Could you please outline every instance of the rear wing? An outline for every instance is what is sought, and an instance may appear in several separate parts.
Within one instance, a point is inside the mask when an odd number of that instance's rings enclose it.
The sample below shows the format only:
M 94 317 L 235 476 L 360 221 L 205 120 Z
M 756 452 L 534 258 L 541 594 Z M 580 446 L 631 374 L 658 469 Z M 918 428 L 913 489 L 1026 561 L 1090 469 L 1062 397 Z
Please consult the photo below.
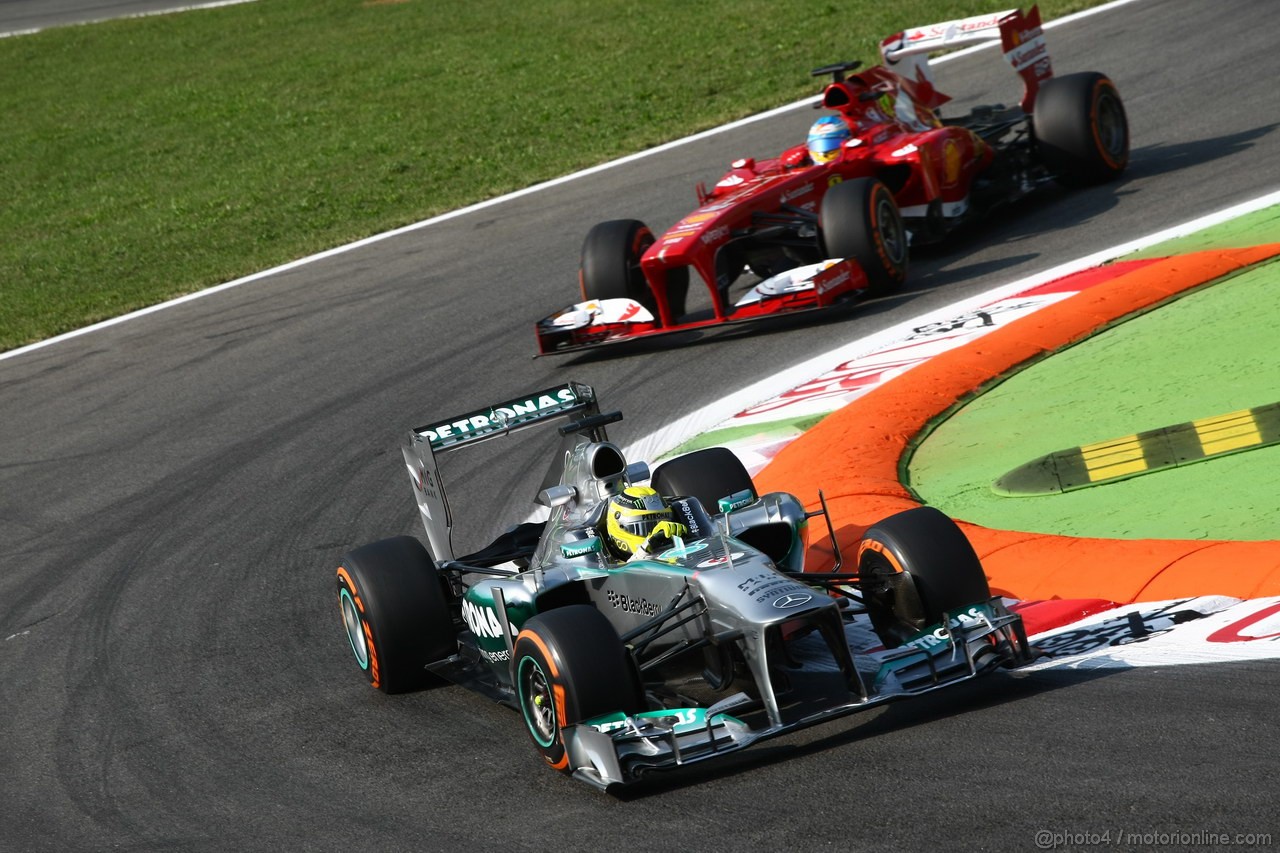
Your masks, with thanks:
M 621 416 L 600 416 L 594 390 L 589 386 L 574 382 L 565 384 L 478 409 L 465 414 L 412 429 L 402 452 L 428 539 L 432 556 L 438 561 L 455 560 L 451 538 L 453 521 L 435 456 L 562 418 L 571 418 L 575 421 L 568 433 L 590 428 L 594 435 L 603 436 L 604 424 Z M 554 464 L 548 478 L 558 471 Z
M 921 102 L 932 109 L 950 100 L 934 90 L 928 54 L 934 51 L 999 41 L 1006 59 L 1023 81 L 1025 91 L 1020 105 L 1025 112 L 1031 113 L 1040 84 L 1052 76 L 1052 66 L 1044 39 L 1038 6 L 1033 6 L 1025 15 L 1018 9 L 1008 10 L 909 29 L 884 39 L 881 43 L 881 53 L 884 64 L 902 77 L 916 82 L 918 88 L 925 90 L 933 97 L 921 97 Z

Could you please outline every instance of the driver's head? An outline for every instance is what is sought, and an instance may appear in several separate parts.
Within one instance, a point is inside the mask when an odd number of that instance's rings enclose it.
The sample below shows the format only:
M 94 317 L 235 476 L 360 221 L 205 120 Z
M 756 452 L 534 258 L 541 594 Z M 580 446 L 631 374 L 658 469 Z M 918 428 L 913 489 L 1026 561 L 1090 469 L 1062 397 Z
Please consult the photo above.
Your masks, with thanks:
M 640 486 L 629 486 L 610 499 L 606 511 L 606 531 L 608 539 L 618 553 L 625 556 L 632 555 L 659 523 L 672 519 L 672 511 L 660 494 L 650 487 Z
M 839 155 L 841 146 L 851 138 L 851 132 L 843 118 L 833 115 L 820 117 L 811 127 L 807 140 L 807 145 L 810 156 L 814 163 L 825 164 L 834 161 Z

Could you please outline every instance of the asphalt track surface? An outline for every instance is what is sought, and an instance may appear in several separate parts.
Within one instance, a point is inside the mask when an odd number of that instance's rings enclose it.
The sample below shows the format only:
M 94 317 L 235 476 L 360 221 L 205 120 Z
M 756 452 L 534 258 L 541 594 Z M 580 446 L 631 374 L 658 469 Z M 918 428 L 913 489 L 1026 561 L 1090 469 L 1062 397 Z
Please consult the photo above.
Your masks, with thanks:
M 633 215 L 663 229 L 690 208 L 696 180 L 714 180 L 733 156 L 774 152 L 800 138 L 815 114 L 807 108 L 0 362 L 0 541 L 7 543 L 0 592 L 0 847 L 17 850 L 224 849 L 1036 849 L 1036 832 L 1278 832 L 1276 767 L 1280 670 L 1274 663 L 1005 676 L 802 732 L 687 774 L 667 776 L 614 799 L 541 768 L 514 714 L 456 687 L 391 698 L 369 690 L 350 661 L 333 602 L 332 566 L 349 546 L 418 528 L 397 445 L 410 425 L 572 378 L 591 383 L 628 417 L 612 434 L 624 443 L 766 374 L 836 345 L 1068 260 L 1258 195 L 1277 184 L 1280 55 L 1274 49 L 1266 1 L 1133 3 L 1049 32 L 1058 71 L 1101 69 L 1118 81 L 1135 132 L 1132 168 L 1120 184 L 1074 193 L 1052 191 L 942 251 L 916 256 L 906 292 L 822 323 L 645 349 L 622 357 L 530 360 L 532 320 L 571 299 L 581 235 L 598 219 Z M 444 474 L 494 528 L 524 516 L 545 455 L 538 439 L 463 453 Z M 1010 101 L 1017 90 L 994 52 L 943 65 L 942 88 Z
M 99 22 L 117 18 L 165 13 L 223 4 L 232 0 L 147 0 L 0 0 L 0 35 L 27 33 L 52 27 Z M 250 0 L 233 0 L 240 3 Z

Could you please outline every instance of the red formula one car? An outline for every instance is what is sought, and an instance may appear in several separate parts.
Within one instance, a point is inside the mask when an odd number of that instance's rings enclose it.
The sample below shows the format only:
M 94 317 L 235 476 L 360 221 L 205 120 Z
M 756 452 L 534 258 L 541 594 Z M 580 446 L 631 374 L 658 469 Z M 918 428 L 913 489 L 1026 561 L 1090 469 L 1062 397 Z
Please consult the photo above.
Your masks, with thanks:
M 1128 165 L 1129 135 L 1124 107 L 1115 85 L 1101 73 L 1089 72 L 1054 77 L 1036 6 L 1027 14 L 1014 10 L 911 29 L 881 41 L 883 64 L 854 73 L 861 63 L 846 62 L 815 69 L 814 76 L 831 75 L 819 105 L 832 112 L 817 121 L 806 142 L 768 160 L 740 159 L 710 190 L 698 185 L 699 206 L 659 237 L 635 219 L 601 222 L 589 232 L 583 245 L 580 272 L 582 300 L 536 323 L 539 354 L 552 354 L 665 333 L 820 309 L 857 298 L 893 293 L 905 282 L 909 245 L 938 240 L 966 221 L 1052 181 L 1070 185 L 1098 183 L 1117 177 Z M 951 99 L 934 88 L 928 53 L 996 39 L 1025 87 L 1019 106 L 981 106 L 962 118 L 940 119 L 937 109 Z M 690 268 L 703 280 L 710 294 L 710 310 L 686 312 Z M 746 270 L 760 280 L 731 304 L 729 290 Z

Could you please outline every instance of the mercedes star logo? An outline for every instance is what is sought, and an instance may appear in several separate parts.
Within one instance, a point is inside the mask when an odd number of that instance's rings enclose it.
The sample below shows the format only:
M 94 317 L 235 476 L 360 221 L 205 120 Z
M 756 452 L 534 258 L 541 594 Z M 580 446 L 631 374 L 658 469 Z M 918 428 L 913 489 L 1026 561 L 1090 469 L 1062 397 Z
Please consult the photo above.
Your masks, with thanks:
M 794 593 L 790 593 L 774 600 L 772 606 L 779 609 L 786 609 L 799 606 L 811 600 L 812 596 L 808 594 Z

